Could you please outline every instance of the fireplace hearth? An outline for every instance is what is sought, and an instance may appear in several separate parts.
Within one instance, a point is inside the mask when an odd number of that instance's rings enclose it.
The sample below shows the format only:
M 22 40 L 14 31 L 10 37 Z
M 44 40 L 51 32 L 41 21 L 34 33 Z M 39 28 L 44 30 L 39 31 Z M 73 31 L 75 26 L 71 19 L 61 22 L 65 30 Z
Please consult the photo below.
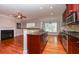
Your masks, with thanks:
M 1 40 L 9 39 L 10 38 L 14 38 L 14 30 L 1 30 Z

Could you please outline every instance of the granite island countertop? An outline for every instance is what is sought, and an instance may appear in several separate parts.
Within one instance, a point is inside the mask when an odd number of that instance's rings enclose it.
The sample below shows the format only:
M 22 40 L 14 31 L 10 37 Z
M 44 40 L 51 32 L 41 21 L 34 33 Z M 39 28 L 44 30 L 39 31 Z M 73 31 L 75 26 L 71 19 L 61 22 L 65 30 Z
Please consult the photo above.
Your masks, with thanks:
M 27 31 L 27 34 L 34 35 L 41 35 L 46 33 L 48 32 L 42 31 L 39 29 L 26 29 L 23 31 Z

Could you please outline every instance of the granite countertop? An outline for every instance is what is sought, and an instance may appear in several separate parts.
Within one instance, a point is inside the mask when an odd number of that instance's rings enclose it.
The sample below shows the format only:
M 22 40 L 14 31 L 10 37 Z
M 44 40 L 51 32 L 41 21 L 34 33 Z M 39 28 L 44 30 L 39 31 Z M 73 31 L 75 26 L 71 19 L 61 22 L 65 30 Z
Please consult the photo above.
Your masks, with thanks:
M 68 36 L 69 35 L 73 37 L 78 38 L 79 38 L 79 32 L 69 32 Z
M 65 32 L 61 32 L 62 36 L 63 34 L 70 35 L 71 36 L 79 39 L 79 32 L 71 31 L 67 31 Z
M 31 30 L 28 29 L 24 31 L 27 31 L 27 34 L 34 35 L 41 35 L 48 32 L 42 31 L 39 29 L 29 29 Z
M 34 35 L 41 35 L 45 33 L 46 32 L 30 32 L 27 34 Z

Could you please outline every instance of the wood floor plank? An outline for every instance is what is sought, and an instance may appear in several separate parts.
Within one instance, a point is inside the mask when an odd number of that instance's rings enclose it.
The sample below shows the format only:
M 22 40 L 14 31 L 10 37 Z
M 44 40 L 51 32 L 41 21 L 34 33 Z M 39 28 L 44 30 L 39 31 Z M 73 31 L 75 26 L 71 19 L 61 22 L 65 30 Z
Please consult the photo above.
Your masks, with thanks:
M 22 54 L 23 52 L 23 36 L 20 36 L 16 37 L 12 39 L 8 39 L 1 41 L 0 42 L 0 54 Z
M 61 43 L 60 42 L 59 40 L 58 42 L 57 36 L 49 36 L 48 38 L 48 42 L 43 52 L 43 54 L 66 54 L 66 53 Z
M 9 39 L 1 41 L 0 42 L 0 54 L 23 54 L 23 36 L 17 36 L 19 37 L 15 37 L 14 39 Z M 43 54 L 66 54 L 66 53 L 60 42 L 56 39 L 58 38 L 53 36 L 48 36 L 48 41 L 46 46 L 43 52 Z

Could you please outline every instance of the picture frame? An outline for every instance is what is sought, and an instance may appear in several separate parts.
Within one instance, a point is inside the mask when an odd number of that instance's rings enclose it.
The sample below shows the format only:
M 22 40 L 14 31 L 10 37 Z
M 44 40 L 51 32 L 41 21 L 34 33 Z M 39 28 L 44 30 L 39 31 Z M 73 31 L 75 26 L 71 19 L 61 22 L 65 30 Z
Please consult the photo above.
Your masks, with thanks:
M 21 29 L 21 23 L 16 23 L 16 27 L 17 29 Z

